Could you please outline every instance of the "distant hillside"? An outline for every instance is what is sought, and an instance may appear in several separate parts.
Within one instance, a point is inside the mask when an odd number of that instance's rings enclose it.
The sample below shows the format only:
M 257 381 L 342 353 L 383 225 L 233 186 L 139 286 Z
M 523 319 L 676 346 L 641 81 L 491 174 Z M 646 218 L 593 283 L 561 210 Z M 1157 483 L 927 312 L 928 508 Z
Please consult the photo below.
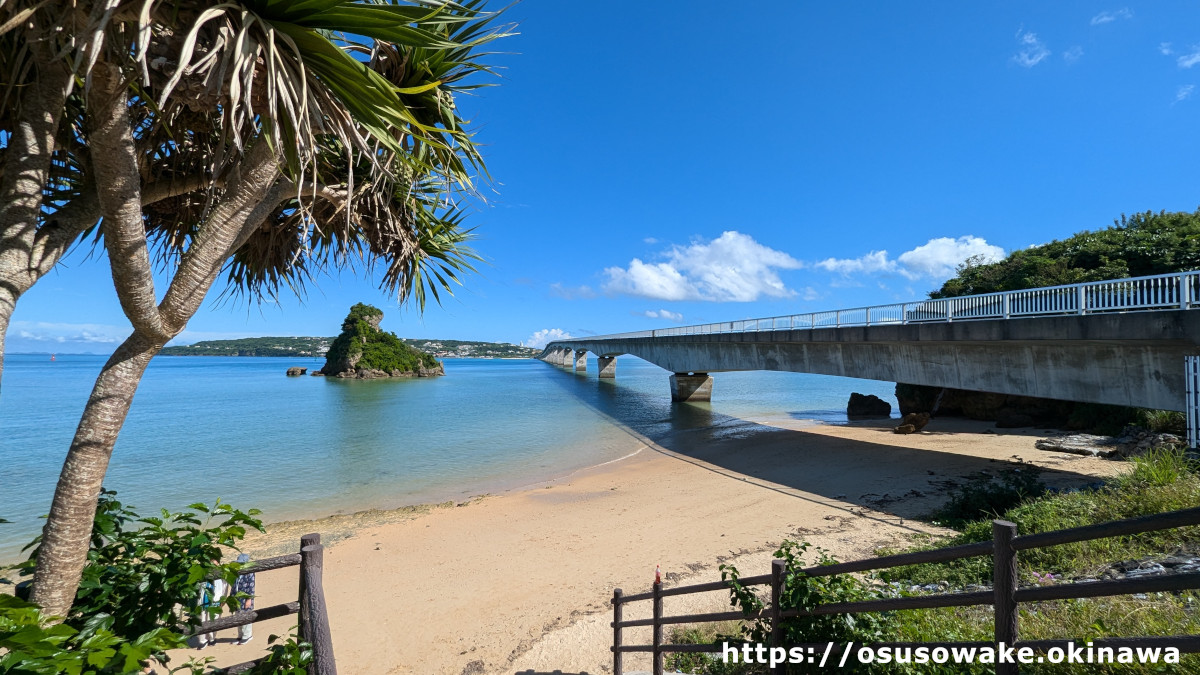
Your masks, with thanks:
M 176 356 L 265 356 L 269 357 L 324 356 L 334 338 L 312 337 L 256 337 L 226 340 L 210 340 L 197 342 L 191 345 L 169 346 L 163 349 L 161 354 Z
M 324 356 L 334 338 L 310 337 L 259 337 L 227 340 L 206 340 L 189 345 L 165 347 L 161 353 L 165 355 L 182 356 L 264 356 L 271 357 Z M 531 358 L 539 354 L 541 350 L 505 343 L 498 343 L 437 339 L 422 339 L 400 338 L 407 344 L 440 358 Z

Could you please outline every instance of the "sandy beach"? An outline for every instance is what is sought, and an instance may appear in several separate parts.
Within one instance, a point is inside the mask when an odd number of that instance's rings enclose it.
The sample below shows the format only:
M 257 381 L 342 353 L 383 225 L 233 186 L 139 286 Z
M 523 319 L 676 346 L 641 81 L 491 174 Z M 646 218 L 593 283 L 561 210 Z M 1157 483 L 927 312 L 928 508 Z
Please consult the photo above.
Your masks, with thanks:
M 936 419 L 924 433 L 900 437 L 878 422 L 816 427 L 801 422 L 694 431 L 645 448 L 630 458 L 582 471 L 557 481 L 457 503 L 279 524 L 246 543 L 255 558 L 296 549 L 301 532 L 320 531 L 326 541 L 325 582 L 339 672 L 412 674 L 611 673 L 610 597 L 617 586 L 630 593 L 648 590 L 658 563 L 670 584 L 718 579 L 717 564 L 733 561 L 746 575 L 768 572 L 771 551 L 785 538 L 809 541 L 843 560 L 868 556 L 881 547 L 898 545 L 938 529 L 913 519 L 941 504 L 952 482 L 977 471 L 999 471 L 1024 460 L 1044 468 L 1043 480 L 1057 486 L 1080 485 L 1122 470 L 1119 462 L 1036 451 L 1037 430 L 989 430 L 990 423 Z M 255 642 L 243 647 L 233 645 L 234 631 L 219 635 L 219 645 L 201 653 L 227 665 L 259 656 L 269 633 L 285 633 L 295 617 L 255 625 Z M 259 606 L 296 599 L 297 575 L 294 569 L 258 574 Z M 666 613 L 719 610 L 728 605 L 725 593 L 667 599 Z M 626 643 L 643 642 L 648 636 L 629 630 Z M 647 666 L 631 658 L 626 668 Z M 650 608 L 645 602 L 626 617 Z

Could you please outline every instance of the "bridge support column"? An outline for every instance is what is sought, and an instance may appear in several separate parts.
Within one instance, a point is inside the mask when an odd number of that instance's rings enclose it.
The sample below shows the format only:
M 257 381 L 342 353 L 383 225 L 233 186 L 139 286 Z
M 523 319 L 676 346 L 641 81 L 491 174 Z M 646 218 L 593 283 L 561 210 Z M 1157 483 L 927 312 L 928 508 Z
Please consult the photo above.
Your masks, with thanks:
M 615 378 L 616 368 L 616 356 L 607 357 L 598 355 L 597 360 L 599 374 L 599 378 L 606 379 L 611 379 Z
M 706 402 L 711 400 L 711 396 L 713 384 L 713 378 L 706 373 L 675 373 L 670 376 L 670 387 L 673 402 Z
M 574 352 L 574 360 L 573 358 L 574 370 L 577 372 L 586 372 L 587 367 L 586 364 L 586 360 L 587 350 L 579 350 Z
M 568 349 L 562 349 L 558 351 L 556 364 L 565 368 L 571 363 L 571 356 L 572 350 Z

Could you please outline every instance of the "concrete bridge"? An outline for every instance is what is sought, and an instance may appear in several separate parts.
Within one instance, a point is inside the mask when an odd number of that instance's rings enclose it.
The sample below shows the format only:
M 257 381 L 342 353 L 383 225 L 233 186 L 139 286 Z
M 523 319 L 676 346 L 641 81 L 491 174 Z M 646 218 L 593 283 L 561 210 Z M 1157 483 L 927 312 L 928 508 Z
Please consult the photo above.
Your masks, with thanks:
M 1200 271 L 999 293 L 562 340 L 549 343 L 539 359 L 579 372 L 586 371 L 586 353 L 597 354 L 600 378 L 616 377 L 616 357 L 627 353 L 668 369 L 673 401 L 710 401 L 714 371 L 771 370 L 831 375 L 1037 397 L 1188 412 L 1193 447 L 1200 432 L 1200 308 Z

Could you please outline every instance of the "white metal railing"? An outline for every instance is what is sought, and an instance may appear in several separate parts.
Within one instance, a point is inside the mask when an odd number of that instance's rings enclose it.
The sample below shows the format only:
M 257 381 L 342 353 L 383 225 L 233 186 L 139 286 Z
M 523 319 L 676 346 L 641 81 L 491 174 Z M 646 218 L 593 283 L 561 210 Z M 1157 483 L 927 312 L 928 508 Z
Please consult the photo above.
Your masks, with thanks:
M 670 336 L 863 326 L 948 322 L 970 320 L 1117 312 L 1200 308 L 1200 271 L 1187 272 L 1085 283 L 866 307 L 630 332 L 556 341 L 552 344 L 568 344 L 572 342 Z

